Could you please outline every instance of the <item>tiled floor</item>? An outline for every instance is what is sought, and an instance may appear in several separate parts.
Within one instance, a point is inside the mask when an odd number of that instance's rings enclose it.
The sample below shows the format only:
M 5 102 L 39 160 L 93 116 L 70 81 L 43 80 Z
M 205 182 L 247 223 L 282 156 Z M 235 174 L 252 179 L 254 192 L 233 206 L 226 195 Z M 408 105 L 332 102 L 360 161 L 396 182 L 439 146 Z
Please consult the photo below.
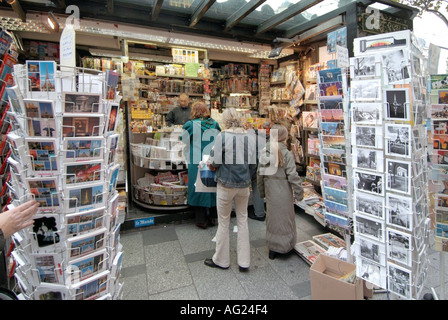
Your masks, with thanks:
M 236 223 L 236 218 L 232 216 L 230 228 L 231 266 L 228 270 L 209 268 L 202 262 L 213 255 L 215 247 L 214 238 L 217 227 L 211 227 L 205 230 L 197 228 L 192 220 L 157 225 L 142 229 L 132 229 L 121 233 L 121 242 L 124 248 L 124 256 L 121 280 L 124 284 L 123 291 L 123 300 L 243 300 L 249 299 L 276 300 L 290 300 L 311 299 L 309 266 L 295 253 L 271 261 L 268 257 L 268 250 L 265 239 L 266 226 L 264 222 L 248 219 L 251 247 L 251 265 L 248 273 L 240 273 L 236 259 L 236 244 L 237 234 L 232 231 Z M 296 219 L 298 242 L 310 239 L 315 235 L 329 232 L 310 216 L 302 212 L 297 212 Z M 431 287 L 436 288 L 436 292 L 440 295 L 439 257 L 441 253 L 430 251 L 430 263 L 425 292 L 431 292 Z M 375 293 L 373 299 L 397 299 L 392 295 Z

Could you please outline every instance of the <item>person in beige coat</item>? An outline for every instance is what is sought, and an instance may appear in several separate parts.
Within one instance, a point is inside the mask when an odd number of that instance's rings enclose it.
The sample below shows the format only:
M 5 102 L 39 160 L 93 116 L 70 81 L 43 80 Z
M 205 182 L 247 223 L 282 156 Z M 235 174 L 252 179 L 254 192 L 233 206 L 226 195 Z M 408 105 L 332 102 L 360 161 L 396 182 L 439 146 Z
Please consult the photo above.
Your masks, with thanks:
M 266 238 L 269 250 L 269 258 L 274 259 L 279 254 L 287 254 L 295 247 L 297 236 L 295 218 L 294 199 L 303 200 L 303 192 L 302 181 L 297 172 L 294 158 L 290 151 L 287 149 L 286 142 L 288 138 L 288 132 L 285 126 L 279 125 L 274 125 L 271 129 L 271 138 L 260 154 L 257 176 L 257 183 L 260 196 L 266 198 Z M 278 144 L 275 140 L 277 135 Z M 274 152 L 278 154 L 276 158 Z

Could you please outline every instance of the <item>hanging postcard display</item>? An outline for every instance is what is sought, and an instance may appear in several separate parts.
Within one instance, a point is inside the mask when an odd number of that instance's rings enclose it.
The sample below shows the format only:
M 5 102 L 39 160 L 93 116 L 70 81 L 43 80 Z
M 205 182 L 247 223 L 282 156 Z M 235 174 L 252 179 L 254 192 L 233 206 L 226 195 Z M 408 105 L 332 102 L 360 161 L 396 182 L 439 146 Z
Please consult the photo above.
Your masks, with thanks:
M 426 132 L 423 121 L 427 113 L 423 57 L 410 31 L 401 31 L 354 39 L 355 57 L 350 59 L 351 95 L 352 146 L 353 150 L 352 162 L 354 174 L 354 228 L 357 276 L 404 299 L 419 299 L 423 288 L 422 282 L 427 273 L 427 257 L 425 253 L 429 246 L 429 199 L 427 191 L 428 176 L 426 172 Z M 437 124 L 437 134 L 445 131 L 443 122 Z M 443 146 L 443 139 L 439 139 L 437 146 Z
M 351 163 L 346 162 L 351 150 L 346 148 L 348 141 L 353 138 L 350 135 L 350 123 L 348 113 L 347 73 L 345 68 L 333 68 L 327 69 L 319 70 L 317 76 L 317 95 L 319 124 L 318 129 L 321 147 L 320 152 L 322 179 L 321 183 L 324 202 L 325 221 L 328 226 L 345 234 L 351 232 L 352 204 L 348 199 L 350 199 L 352 190 L 351 185 Z M 367 136 L 368 139 L 373 137 L 373 143 L 382 141 L 379 139 L 375 139 L 375 132 L 372 132 L 373 136 Z M 360 129 L 358 134 L 364 129 Z
M 21 124 L 8 134 L 7 140 L 11 149 L 10 165 L 14 176 L 10 183 L 11 192 L 14 196 L 9 208 L 14 208 L 31 199 L 38 201 L 40 205 L 31 226 L 17 232 L 12 236 L 15 246 L 13 256 L 16 262 L 15 276 L 23 299 L 65 299 L 69 300 L 90 299 L 119 299 L 122 292 L 122 286 L 118 280 L 121 267 L 122 247 L 119 241 L 118 196 L 116 189 L 118 169 L 115 156 L 119 135 L 115 133 L 119 103 L 112 98 L 118 95 L 95 90 L 90 92 L 84 88 L 106 88 L 106 84 L 93 86 L 84 80 L 82 87 L 62 76 L 59 65 L 51 61 L 27 61 L 14 75 L 16 84 L 25 84 L 24 88 L 17 86 L 9 88 L 9 101 L 12 107 L 8 113 Z M 104 75 L 94 70 L 95 77 L 82 77 L 84 69 L 76 70 L 79 74 L 71 80 L 75 82 L 77 78 L 90 79 L 105 79 Z M 62 91 L 62 84 L 72 89 Z M 75 91 L 78 86 L 83 91 Z M 113 278 L 109 276 L 113 270 Z

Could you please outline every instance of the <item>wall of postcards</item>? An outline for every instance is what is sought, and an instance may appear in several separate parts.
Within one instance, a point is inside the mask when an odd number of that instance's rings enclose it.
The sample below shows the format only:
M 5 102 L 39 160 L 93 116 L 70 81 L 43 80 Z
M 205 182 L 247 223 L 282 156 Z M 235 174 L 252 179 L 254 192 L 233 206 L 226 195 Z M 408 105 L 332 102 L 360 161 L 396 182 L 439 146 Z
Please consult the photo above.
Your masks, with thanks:
M 435 219 L 435 234 L 434 249 L 443 252 L 448 252 L 448 131 L 447 127 L 448 123 L 448 74 L 435 74 L 430 76 L 430 100 L 429 117 L 431 122 L 429 134 L 429 151 L 431 162 L 431 168 L 429 174 L 430 209 Z
M 38 213 L 33 217 L 35 224 L 12 235 L 15 247 L 12 254 L 16 263 L 15 277 L 23 299 L 37 300 L 56 299 L 72 300 L 115 299 L 120 298 L 122 285 L 119 281 L 122 257 L 122 247 L 119 241 L 120 223 L 124 220 L 118 213 L 118 194 L 115 188 L 119 169 L 116 159 L 116 149 L 119 136 L 115 131 L 119 107 L 117 94 L 118 74 L 111 71 L 102 72 L 82 69 L 61 70 L 54 61 L 27 61 L 14 67 L 15 85 L 7 89 L 11 110 L 10 115 L 17 125 L 17 129 L 7 135 L 12 152 L 10 165 L 13 172 L 10 190 L 13 199 L 11 208 L 32 199 L 40 203 Z
M 347 82 L 346 69 L 338 68 L 318 70 L 317 82 L 318 86 L 318 98 L 319 118 L 320 122 L 319 129 L 320 149 L 322 180 L 321 179 L 322 193 L 325 206 L 325 220 L 327 225 L 343 234 L 351 232 L 351 224 L 352 212 L 350 199 L 351 197 L 351 164 L 349 155 L 351 151 L 346 146 L 350 146 L 350 121 L 348 107 Z
M 350 58 L 352 142 L 352 160 L 354 179 L 354 219 L 355 253 L 358 276 L 404 299 L 418 299 L 422 291 L 427 269 L 427 254 L 430 223 L 428 206 L 427 145 L 426 131 L 424 125 L 427 110 L 426 87 L 421 53 L 410 30 L 354 39 L 354 57 Z

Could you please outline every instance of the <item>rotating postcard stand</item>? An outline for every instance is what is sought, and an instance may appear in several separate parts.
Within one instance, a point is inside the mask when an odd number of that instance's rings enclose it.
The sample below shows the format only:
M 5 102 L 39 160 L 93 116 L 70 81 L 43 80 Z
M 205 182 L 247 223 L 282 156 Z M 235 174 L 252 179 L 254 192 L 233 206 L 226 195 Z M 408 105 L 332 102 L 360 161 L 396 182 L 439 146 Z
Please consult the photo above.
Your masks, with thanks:
M 318 117 L 319 121 L 318 132 L 321 146 L 319 150 L 321 162 L 321 166 L 322 178 L 321 182 L 322 194 L 324 200 L 325 220 L 328 227 L 337 231 L 343 235 L 346 243 L 347 261 L 351 263 L 352 259 L 350 237 L 352 233 L 352 202 L 348 200 L 352 198 L 352 180 L 350 138 L 350 117 L 347 100 L 347 71 L 343 68 L 335 68 L 331 69 L 319 70 L 317 78 L 317 85 Z
M 422 293 L 423 285 L 428 273 L 428 262 L 427 253 L 430 224 L 428 194 L 428 173 L 426 169 L 426 131 L 423 123 L 426 113 L 425 77 L 421 54 L 411 32 L 407 30 L 354 39 L 355 57 L 350 59 L 351 92 L 350 97 L 352 108 L 352 161 L 354 176 L 354 225 L 356 270 L 357 276 L 378 287 L 386 289 L 387 294 L 392 293 L 400 299 L 418 299 Z
M 115 154 L 117 134 L 115 134 L 115 114 L 119 106 L 116 93 L 116 77 L 108 76 L 104 73 L 84 68 L 72 68 L 74 72 L 62 72 L 57 64 L 51 61 L 26 61 L 25 65 L 15 65 L 14 70 L 15 86 L 8 89 L 8 98 L 11 108 L 8 115 L 18 124 L 7 138 L 11 148 L 11 159 L 8 164 L 13 168 L 14 177 L 8 185 L 13 198 L 10 208 L 15 207 L 33 198 L 40 203 L 33 225 L 14 234 L 12 238 L 15 244 L 13 255 L 16 262 L 15 277 L 23 299 L 119 299 L 122 293 L 122 286 L 118 280 L 121 267 L 122 247 L 119 242 L 118 195 L 115 189 L 118 170 Z

